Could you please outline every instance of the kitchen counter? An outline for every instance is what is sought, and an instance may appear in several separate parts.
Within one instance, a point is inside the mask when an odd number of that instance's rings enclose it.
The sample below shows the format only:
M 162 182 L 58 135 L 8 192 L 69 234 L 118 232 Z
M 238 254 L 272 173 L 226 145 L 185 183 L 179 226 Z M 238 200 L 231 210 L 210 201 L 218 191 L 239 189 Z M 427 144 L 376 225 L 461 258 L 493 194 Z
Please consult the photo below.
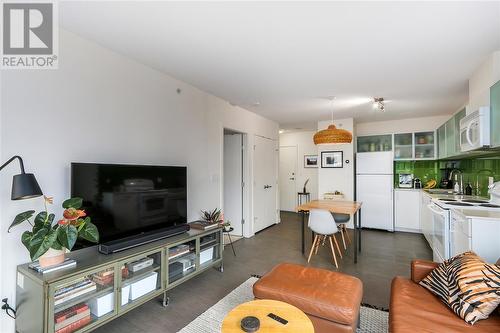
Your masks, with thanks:
M 422 190 L 424 194 L 425 194 L 432 198 L 433 199 L 452 199 L 456 200 L 463 199 L 482 200 L 489 201 L 489 198 L 485 197 L 470 195 L 463 195 L 451 193 L 447 194 L 439 193 L 433 193 L 426 190 Z
M 462 215 L 467 218 L 475 218 L 486 219 L 499 220 L 500 222 L 500 210 L 498 210 L 498 209 L 494 211 L 490 210 L 481 210 L 461 209 L 454 209 L 454 211 Z

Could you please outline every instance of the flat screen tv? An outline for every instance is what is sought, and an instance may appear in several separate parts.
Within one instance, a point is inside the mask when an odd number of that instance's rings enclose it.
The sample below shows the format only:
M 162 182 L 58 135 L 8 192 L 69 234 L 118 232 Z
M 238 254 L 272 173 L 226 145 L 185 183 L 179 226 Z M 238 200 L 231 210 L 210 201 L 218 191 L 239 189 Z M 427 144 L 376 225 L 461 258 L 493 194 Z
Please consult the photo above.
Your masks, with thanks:
M 158 231 L 164 233 L 170 229 L 175 229 L 187 223 L 187 167 L 167 166 L 152 166 L 82 163 L 71 163 L 71 197 L 81 197 L 83 201 L 83 208 L 99 230 L 100 236 L 100 244 L 127 238 L 143 234 L 153 234 Z M 75 249 L 86 247 L 94 244 L 79 241 L 75 246 Z

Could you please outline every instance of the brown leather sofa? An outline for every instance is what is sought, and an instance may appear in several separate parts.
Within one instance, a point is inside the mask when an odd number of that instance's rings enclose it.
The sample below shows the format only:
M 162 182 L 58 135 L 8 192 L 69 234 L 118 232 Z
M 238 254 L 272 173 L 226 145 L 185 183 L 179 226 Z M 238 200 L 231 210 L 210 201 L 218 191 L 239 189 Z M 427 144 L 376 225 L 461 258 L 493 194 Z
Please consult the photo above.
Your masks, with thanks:
M 418 260 L 414 260 L 411 264 L 411 280 L 403 277 L 395 277 L 392 282 L 389 318 L 389 333 L 414 333 L 418 332 L 455 333 L 459 332 L 482 333 L 489 333 L 500 332 L 500 316 L 496 310 L 487 320 L 481 320 L 471 326 L 455 314 L 452 310 L 426 289 L 417 283 L 428 275 L 438 264 L 430 261 Z
M 255 297 L 259 299 L 269 299 L 282 301 L 295 306 L 303 311 L 310 319 L 313 324 L 316 333 L 352 333 L 356 332 L 362 296 L 362 283 L 358 278 L 337 272 L 287 263 L 283 263 L 276 266 L 254 284 L 253 291 Z

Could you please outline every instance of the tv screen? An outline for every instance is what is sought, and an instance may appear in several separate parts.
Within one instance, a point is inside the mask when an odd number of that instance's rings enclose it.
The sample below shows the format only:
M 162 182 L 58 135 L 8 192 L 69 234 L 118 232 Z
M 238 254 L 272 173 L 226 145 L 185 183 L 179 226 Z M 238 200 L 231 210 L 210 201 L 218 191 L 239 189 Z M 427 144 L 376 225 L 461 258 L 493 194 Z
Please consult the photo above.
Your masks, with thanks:
M 99 230 L 101 243 L 107 242 L 152 231 L 166 229 L 187 223 L 187 167 L 161 166 L 149 166 L 106 164 L 80 163 L 71 163 L 71 197 L 79 197 L 83 199 L 83 208 Z M 75 244 L 75 249 L 93 245 L 84 241 Z

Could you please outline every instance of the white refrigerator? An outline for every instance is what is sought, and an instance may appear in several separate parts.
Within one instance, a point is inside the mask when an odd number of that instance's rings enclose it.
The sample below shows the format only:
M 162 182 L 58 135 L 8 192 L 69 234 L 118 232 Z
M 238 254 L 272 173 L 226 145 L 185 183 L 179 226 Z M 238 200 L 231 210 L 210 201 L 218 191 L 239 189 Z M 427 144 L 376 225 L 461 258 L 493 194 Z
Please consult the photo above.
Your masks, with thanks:
M 368 152 L 366 153 L 356 153 L 356 201 L 362 201 L 361 227 L 394 231 L 393 208 L 393 187 L 394 182 L 393 169 L 393 152 Z

